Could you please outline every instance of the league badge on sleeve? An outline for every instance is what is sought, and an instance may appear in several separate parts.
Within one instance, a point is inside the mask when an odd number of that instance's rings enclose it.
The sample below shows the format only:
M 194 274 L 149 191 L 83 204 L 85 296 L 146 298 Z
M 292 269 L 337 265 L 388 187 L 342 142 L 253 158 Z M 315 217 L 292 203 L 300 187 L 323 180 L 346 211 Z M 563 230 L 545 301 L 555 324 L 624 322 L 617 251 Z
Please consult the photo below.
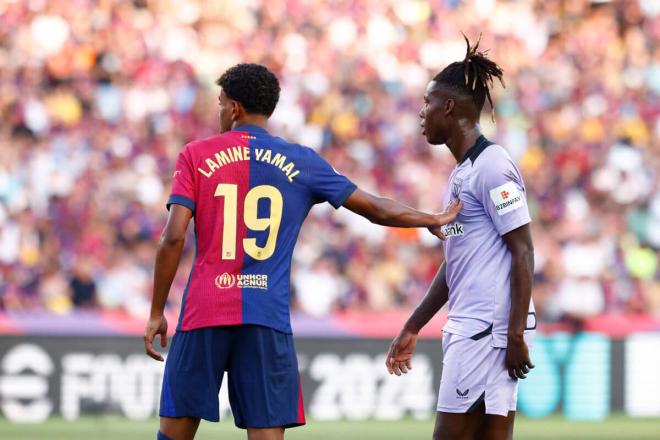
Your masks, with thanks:
M 489 194 L 491 199 L 495 206 L 497 212 L 500 216 L 524 206 L 523 196 L 522 195 L 516 186 L 514 182 L 510 181 L 491 190 L 490 189 Z

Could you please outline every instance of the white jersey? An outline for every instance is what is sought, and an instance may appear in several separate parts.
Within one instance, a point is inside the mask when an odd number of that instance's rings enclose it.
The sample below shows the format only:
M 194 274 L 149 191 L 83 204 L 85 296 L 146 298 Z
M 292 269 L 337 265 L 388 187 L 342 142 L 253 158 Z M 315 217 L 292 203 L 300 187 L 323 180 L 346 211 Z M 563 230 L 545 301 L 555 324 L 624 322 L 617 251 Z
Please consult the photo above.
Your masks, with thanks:
M 493 346 L 506 348 L 511 302 L 510 275 L 511 271 L 511 254 L 503 240 L 502 235 L 531 222 L 526 200 L 525 188 L 520 172 L 505 149 L 481 136 L 461 162 L 456 165 L 450 177 L 449 190 L 445 198 L 445 205 L 457 198 L 463 202 L 463 208 L 453 223 L 442 227 L 447 239 L 444 244 L 446 264 L 446 278 L 449 291 L 449 306 L 448 321 L 444 328 L 446 332 L 472 338 L 493 334 Z M 526 331 L 530 331 L 537 327 L 533 304 L 530 302 Z

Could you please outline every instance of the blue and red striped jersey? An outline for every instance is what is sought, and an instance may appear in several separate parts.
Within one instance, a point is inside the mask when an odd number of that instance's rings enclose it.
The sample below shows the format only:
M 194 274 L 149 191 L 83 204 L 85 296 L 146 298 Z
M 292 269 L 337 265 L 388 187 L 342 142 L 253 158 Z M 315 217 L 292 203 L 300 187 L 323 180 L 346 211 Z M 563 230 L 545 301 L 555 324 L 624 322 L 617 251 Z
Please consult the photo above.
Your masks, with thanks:
M 291 143 L 271 135 L 263 128 L 245 125 L 226 133 L 187 144 L 178 157 L 172 183 L 172 191 L 167 203 L 183 205 L 193 211 L 196 242 L 196 256 L 184 294 L 177 330 L 190 330 L 203 327 L 248 324 L 264 325 L 286 333 L 291 333 L 289 307 L 291 258 L 301 225 L 313 204 L 327 201 L 338 209 L 357 187 L 350 180 L 336 172 L 323 158 L 310 148 Z

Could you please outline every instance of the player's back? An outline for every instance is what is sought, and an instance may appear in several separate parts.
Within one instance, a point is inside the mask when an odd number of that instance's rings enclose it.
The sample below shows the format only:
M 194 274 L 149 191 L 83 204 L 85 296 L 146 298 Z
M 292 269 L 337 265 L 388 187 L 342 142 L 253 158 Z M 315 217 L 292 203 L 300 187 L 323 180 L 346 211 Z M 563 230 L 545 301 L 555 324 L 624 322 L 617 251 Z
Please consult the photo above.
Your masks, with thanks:
M 328 201 L 339 208 L 356 187 L 349 180 L 338 174 L 319 155 L 309 148 L 287 142 L 256 126 L 243 126 L 229 132 L 188 144 L 180 154 L 174 175 L 173 190 L 167 205 L 174 203 L 189 207 L 194 213 L 197 252 L 184 297 L 178 328 L 182 330 L 221 325 L 252 324 L 263 325 L 290 333 L 289 304 L 291 257 L 301 225 L 313 204 Z

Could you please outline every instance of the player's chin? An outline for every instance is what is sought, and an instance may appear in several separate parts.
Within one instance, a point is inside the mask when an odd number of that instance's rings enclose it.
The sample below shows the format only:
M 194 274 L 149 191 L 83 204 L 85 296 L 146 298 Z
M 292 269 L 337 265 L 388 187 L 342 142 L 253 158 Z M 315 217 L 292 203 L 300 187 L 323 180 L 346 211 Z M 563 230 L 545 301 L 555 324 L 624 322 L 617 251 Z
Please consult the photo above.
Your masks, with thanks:
M 443 143 L 443 141 L 436 136 L 434 136 L 429 133 L 425 131 L 422 132 L 424 133 L 422 133 L 426 139 L 427 143 L 431 145 L 439 145 Z

